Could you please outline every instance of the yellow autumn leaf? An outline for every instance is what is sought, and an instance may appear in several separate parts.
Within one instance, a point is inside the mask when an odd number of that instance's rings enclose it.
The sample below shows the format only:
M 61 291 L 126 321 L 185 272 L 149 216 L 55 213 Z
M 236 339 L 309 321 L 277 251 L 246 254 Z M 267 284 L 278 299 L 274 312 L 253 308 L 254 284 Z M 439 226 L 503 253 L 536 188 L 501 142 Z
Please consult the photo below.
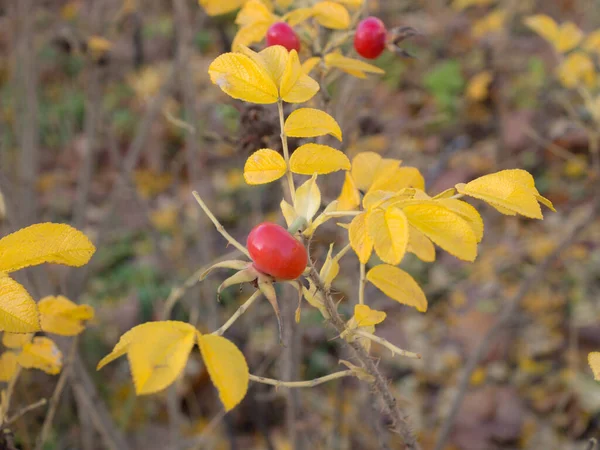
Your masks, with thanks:
M 562 84 L 568 88 L 575 88 L 581 85 L 582 83 L 591 88 L 595 86 L 597 80 L 597 76 L 594 63 L 588 54 L 579 51 L 569 54 L 556 69 L 558 77 Z
M 570 51 L 578 45 L 583 38 L 583 32 L 573 22 L 568 22 L 558 25 L 553 19 L 546 15 L 541 14 L 528 17 L 525 20 L 525 24 L 534 31 L 546 40 L 551 43 L 558 52 L 563 53 Z
M 291 205 L 283 199 L 280 203 L 280 207 L 285 220 L 288 227 L 296 220 L 297 216 L 293 206 Z
M 94 318 L 94 309 L 88 305 L 78 305 L 63 296 L 47 296 L 39 301 L 38 306 L 42 331 L 65 336 L 73 336 L 77 335 L 83 331 L 85 327 L 85 322 Z
M 101 369 L 106 364 L 127 353 L 135 389 L 138 395 L 149 394 L 160 391 L 174 382 L 184 369 L 191 350 L 196 340 L 196 329 L 188 323 L 173 321 L 162 321 L 158 322 L 150 322 L 134 327 L 123 335 L 110 354 L 103 358 L 98 364 L 97 369 Z
M 243 5 L 236 17 L 235 22 L 238 25 L 243 26 L 258 22 L 274 22 L 275 18 L 267 6 L 259 0 L 244 0 Z
M 422 290 L 415 280 L 406 272 L 394 266 L 383 264 L 373 267 L 367 274 L 367 280 L 373 284 L 389 297 L 403 304 L 414 307 L 421 312 L 425 312 L 428 306 L 426 297 Z
M 559 30 L 558 24 L 549 16 L 542 14 L 527 17 L 524 21 L 525 25 L 534 31 L 546 40 L 550 42 L 554 42 L 558 36 Z
M 505 170 L 478 178 L 466 184 L 459 184 L 455 186 L 459 193 L 483 200 L 497 208 L 503 209 L 513 213 L 517 213 L 527 217 L 541 219 L 543 218 L 541 210 L 538 200 L 552 208 L 552 204 L 546 199 L 540 196 L 533 183 L 533 177 L 524 170 L 516 169 Z
M 467 86 L 466 91 L 466 96 L 470 99 L 476 101 L 483 101 L 488 97 L 489 93 L 489 87 L 492 81 L 492 73 L 489 71 L 484 71 L 477 74 L 471 78 Z
M 294 209 L 297 216 L 305 218 L 308 224 L 310 222 L 321 206 L 321 193 L 316 182 L 317 175 L 315 173 L 309 180 L 304 183 L 296 190 L 294 206 Z
M 352 211 L 358 208 L 360 204 L 360 194 L 355 185 L 352 177 L 350 172 L 346 172 L 345 176 L 345 180 L 340 194 L 338 198 L 338 211 Z
M 333 248 L 333 244 L 331 244 L 327 255 L 326 260 L 321 269 L 320 273 L 320 277 L 323 281 L 325 287 L 328 288 L 330 287 L 333 281 L 337 276 L 339 272 L 340 268 L 338 261 L 332 255 Z
M 360 152 L 352 159 L 352 177 L 358 189 L 364 191 L 368 190 L 373 182 L 376 171 L 382 158 L 378 153 L 372 152 Z
M 583 44 L 583 48 L 588 51 L 593 52 L 600 54 L 600 30 L 596 30 L 588 35 Z
M 26 343 L 30 342 L 33 336 L 33 333 L 16 333 L 4 332 L 2 338 L 2 343 L 5 347 L 10 348 L 19 348 L 23 347 Z
M 39 317 L 36 304 L 24 287 L 5 274 L 0 273 L 0 330 L 16 333 L 23 333 L 34 332 L 40 330 Z
M 21 229 L 0 239 L 0 272 L 11 272 L 26 267 L 46 263 L 54 263 L 72 266 L 81 266 L 87 263 L 95 251 L 95 247 L 83 233 L 66 224 L 46 223 L 40 223 Z
M 313 8 L 298 8 L 291 11 L 284 15 L 283 21 L 287 23 L 293 27 L 307 20 L 314 16 L 314 12 Z
M 590 352 L 588 356 L 588 362 L 593 372 L 595 380 L 600 381 L 600 352 Z
M 475 38 L 480 38 L 488 34 L 499 32 L 504 26 L 506 18 L 507 12 L 503 9 L 498 8 L 491 12 L 473 24 L 472 33 Z
M 246 0 L 199 0 L 199 4 L 205 9 L 206 13 L 210 16 L 214 16 L 224 14 L 235 10 L 239 8 L 243 5 Z
M 312 10 L 315 18 L 319 24 L 327 28 L 334 29 L 347 29 L 350 25 L 350 14 L 346 8 L 338 3 L 331 1 L 321 1 L 313 6 Z
M 282 177 L 287 172 L 287 167 L 284 159 L 279 153 L 271 149 L 259 149 L 247 158 L 244 168 L 244 178 L 246 182 L 251 185 L 264 184 L 274 181 Z
M 365 62 L 361 60 L 346 57 L 338 53 L 329 53 L 324 58 L 325 64 L 329 67 L 334 67 L 359 78 L 364 78 L 366 77 L 365 73 L 385 74 L 384 70 L 371 64 Z
M 5 351 L 0 357 L 0 382 L 9 382 L 13 377 L 17 370 L 18 366 L 18 359 L 17 354 L 11 351 Z
M 367 218 L 370 213 L 363 213 L 355 217 L 350 224 L 349 229 L 349 238 L 351 246 L 357 255 L 359 260 L 362 264 L 366 264 L 370 258 L 373 247 L 373 241 L 368 232 L 367 223 Z
M 232 49 L 235 51 L 239 51 L 242 46 L 248 46 L 258 42 L 262 41 L 271 25 L 271 22 L 254 22 L 239 28 L 239 29 L 234 37 L 232 44 Z
M 203 359 L 211 379 L 218 391 L 221 401 L 225 407 L 226 412 L 232 410 L 245 396 L 248 388 L 249 378 L 249 370 L 245 358 L 239 349 L 230 341 L 220 336 L 212 335 L 202 335 L 198 337 L 199 345 Z
M 112 48 L 112 43 L 108 40 L 100 36 L 94 36 L 90 36 L 87 40 L 87 46 L 91 54 L 95 57 L 99 57 L 103 55 L 107 52 Z
M 326 145 L 310 143 L 301 146 L 296 149 L 290 158 L 290 170 L 295 173 L 305 175 L 322 174 L 326 174 L 341 170 L 350 170 L 351 167 L 350 162 L 345 154 L 338 150 Z
M 376 325 L 384 321 L 387 315 L 385 312 L 371 309 L 369 306 L 365 305 L 357 304 L 354 310 L 354 317 L 356 325 L 360 327 L 367 326 L 371 326 Z
M 280 95 L 283 101 L 290 103 L 302 103 L 309 100 L 319 91 L 320 87 L 318 83 L 310 77 L 302 72 L 302 68 L 296 50 L 290 50 L 284 71 L 281 77 L 280 89 Z
M 397 208 L 389 208 L 385 210 L 379 209 L 371 211 L 367 219 L 367 226 L 369 235 L 373 242 L 374 248 L 376 253 L 383 262 L 394 265 L 400 264 L 405 254 L 409 238 L 409 231 L 407 218 L 403 212 Z
M 307 75 L 313 70 L 316 65 L 320 63 L 321 59 L 320 57 L 313 57 L 309 58 L 303 62 L 301 68 L 302 68 L 302 72 Z
M 326 112 L 317 109 L 309 108 L 301 108 L 292 112 L 288 117 L 285 122 L 284 130 L 287 135 L 293 137 L 315 137 L 329 134 L 335 137 L 342 142 L 342 132 L 336 120 Z
M 399 160 L 388 158 L 382 158 L 379 162 L 374 174 L 373 181 L 369 188 L 369 192 L 380 190 L 383 191 L 392 191 L 395 184 L 401 162 Z
M 279 94 L 275 83 L 265 68 L 259 65 L 246 55 L 238 53 L 226 53 L 217 57 L 211 64 L 208 71 L 212 82 L 233 98 L 259 104 L 268 104 L 277 102 Z
M 435 261 L 436 254 L 434 245 L 429 238 L 413 226 L 409 226 L 409 240 L 407 248 L 407 251 L 413 253 L 421 260 L 425 262 L 431 262 Z
M 51 339 L 44 337 L 34 337 L 32 341 L 24 345 L 17 357 L 18 364 L 25 368 L 33 368 L 41 370 L 49 374 L 55 375 L 59 373 L 62 367 L 62 354 L 56 345 Z
M 464 219 L 471 227 L 476 237 L 478 243 L 482 241 L 484 230 L 484 223 L 478 211 L 471 205 L 463 201 L 456 199 L 442 199 L 437 199 L 437 202 Z
M 408 219 L 409 223 L 443 249 L 460 259 L 468 261 L 474 261 L 477 255 L 477 241 L 475 233 L 467 221 L 455 213 L 441 205 L 431 202 L 424 202 L 417 204 L 411 204 L 407 205 L 402 208 Z

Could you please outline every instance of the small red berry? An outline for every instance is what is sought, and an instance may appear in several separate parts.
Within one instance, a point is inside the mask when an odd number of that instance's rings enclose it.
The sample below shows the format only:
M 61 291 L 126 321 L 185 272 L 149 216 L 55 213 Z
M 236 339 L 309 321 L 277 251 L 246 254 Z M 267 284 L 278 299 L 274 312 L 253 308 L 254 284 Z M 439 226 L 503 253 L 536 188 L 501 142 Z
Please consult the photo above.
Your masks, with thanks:
M 382 21 L 378 18 L 370 16 L 361 21 L 357 27 L 354 40 L 354 47 L 358 54 L 369 59 L 375 59 L 382 53 L 385 48 L 387 31 Z
M 292 280 L 297 278 L 302 274 L 306 267 L 308 260 L 307 249 L 283 227 L 274 223 L 264 222 L 253 229 L 248 236 L 247 241 L 247 247 L 255 268 L 262 272 L 279 279 L 288 280 Z
M 300 51 L 300 41 L 296 33 L 291 26 L 284 22 L 277 22 L 270 26 L 267 32 L 266 38 L 267 46 L 279 45 L 284 47 L 289 51 L 293 50 Z

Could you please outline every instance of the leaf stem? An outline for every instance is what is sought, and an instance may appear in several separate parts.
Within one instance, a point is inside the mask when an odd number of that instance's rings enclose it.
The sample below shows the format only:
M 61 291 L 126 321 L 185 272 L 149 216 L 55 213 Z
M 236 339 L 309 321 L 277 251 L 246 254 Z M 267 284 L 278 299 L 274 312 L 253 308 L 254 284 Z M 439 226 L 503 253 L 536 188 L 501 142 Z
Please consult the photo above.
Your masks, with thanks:
M 191 192 L 198 203 L 205 213 L 213 223 L 218 232 L 231 244 L 243 253 L 250 258 L 248 250 L 227 232 L 210 210 L 205 203 L 201 198 L 197 191 Z
M 355 216 L 359 215 L 365 211 L 333 211 L 331 212 L 326 212 L 322 213 L 326 216 L 331 217 L 340 217 Z
M 293 178 L 290 166 L 290 161 L 288 145 L 287 136 L 285 132 L 285 123 L 284 118 L 283 103 L 280 98 L 277 103 L 278 107 L 280 126 L 281 133 L 280 134 L 282 145 L 283 153 L 287 168 L 286 174 L 290 192 L 291 199 L 293 204 L 295 203 L 295 190 Z
M 391 343 L 385 339 L 374 335 L 363 330 L 357 329 L 359 330 L 353 330 L 352 333 L 368 339 L 372 341 L 376 342 L 383 346 L 387 348 L 394 354 L 399 354 L 399 355 L 414 359 L 421 359 L 421 355 L 417 353 L 410 352 L 399 348 Z
M 339 261 L 351 248 L 351 244 L 349 243 L 344 247 L 342 248 L 334 258 L 335 260 L 339 262 Z
M 332 380 L 355 375 L 352 370 L 346 370 L 344 371 L 336 372 L 332 374 L 311 380 L 303 381 L 282 381 L 280 380 L 262 377 L 250 374 L 250 380 L 260 383 L 278 387 L 297 388 L 310 388 Z
M 365 280 L 365 275 L 366 269 L 365 271 L 366 266 L 364 263 L 360 263 L 360 267 L 359 286 L 359 304 L 362 305 L 364 304 L 364 300 Z
M 248 298 L 245 303 L 243 303 L 229 319 L 226 323 L 217 330 L 211 334 L 216 335 L 220 336 L 223 335 L 240 316 L 257 300 L 262 291 L 258 290 Z

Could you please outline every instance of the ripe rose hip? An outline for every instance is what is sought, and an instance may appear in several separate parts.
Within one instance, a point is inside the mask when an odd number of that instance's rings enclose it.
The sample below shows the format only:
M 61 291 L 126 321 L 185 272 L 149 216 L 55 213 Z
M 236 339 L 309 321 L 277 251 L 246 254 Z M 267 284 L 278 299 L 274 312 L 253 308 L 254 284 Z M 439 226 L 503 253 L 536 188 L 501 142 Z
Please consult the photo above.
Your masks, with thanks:
M 281 280 L 292 280 L 297 278 L 302 274 L 306 267 L 308 260 L 307 249 L 284 228 L 274 223 L 264 222 L 253 229 L 248 236 L 247 241 L 247 247 L 255 268 L 262 272 Z
M 277 22 L 268 29 L 266 37 L 267 46 L 280 45 L 284 47 L 289 51 L 293 49 L 300 51 L 300 41 L 293 28 L 284 22 Z
M 354 46 L 357 53 L 365 58 L 374 59 L 378 57 L 383 51 L 386 45 L 386 37 L 387 31 L 382 21 L 378 18 L 370 16 L 361 21 L 357 27 L 354 40 Z

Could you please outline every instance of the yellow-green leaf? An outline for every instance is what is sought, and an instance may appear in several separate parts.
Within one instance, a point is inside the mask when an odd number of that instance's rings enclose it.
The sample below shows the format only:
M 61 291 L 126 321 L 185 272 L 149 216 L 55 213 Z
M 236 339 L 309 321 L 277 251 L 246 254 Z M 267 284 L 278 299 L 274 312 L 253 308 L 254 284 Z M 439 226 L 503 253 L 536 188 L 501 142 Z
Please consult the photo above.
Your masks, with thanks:
M 346 172 L 345 179 L 340 195 L 337 200 L 338 200 L 338 211 L 351 211 L 357 209 L 360 204 L 360 194 L 355 185 L 352 177 L 349 172 Z
M 421 312 L 425 312 L 428 306 L 426 297 L 422 290 L 415 280 L 406 272 L 394 266 L 383 264 L 370 269 L 367 275 L 367 279 L 389 297 L 403 304 L 414 307 Z
M 385 312 L 371 309 L 369 306 L 365 305 L 357 304 L 354 310 L 354 317 L 356 325 L 359 327 L 376 325 L 384 321 L 387 316 Z
M 366 77 L 365 73 L 385 74 L 385 71 L 373 65 L 357 59 L 346 57 L 338 53 L 329 53 L 324 57 L 325 63 L 328 67 L 334 67 L 359 78 L 364 78 Z
M 17 354 L 11 351 L 5 351 L 0 357 L 0 382 L 9 382 L 13 377 L 17 370 L 18 365 L 17 358 L 18 360 Z
M 245 396 L 248 388 L 249 378 L 249 370 L 245 358 L 239 349 L 230 341 L 220 336 L 212 335 L 203 335 L 198 337 L 201 353 L 209 374 L 213 383 L 218 390 L 221 401 L 225 407 L 226 412 L 232 410 Z
M 543 217 L 538 201 L 539 194 L 533 185 L 532 187 L 533 178 L 525 171 L 517 169 L 512 170 L 505 170 L 478 178 L 466 184 L 458 184 L 456 187 L 459 193 L 483 200 L 495 206 L 532 218 L 542 219 Z
M 2 338 L 2 343 L 5 347 L 10 348 L 19 348 L 23 347 L 26 343 L 30 342 L 33 336 L 33 333 L 16 333 L 4 332 Z
M 349 238 L 351 246 L 357 255 L 361 264 L 366 264 L 368 261 L 371 255 L 373 247 L 373 241 L 368 232 L 367 223 L 367 218 L 370 213 L 363 213 L 355 217 L 350 224 L 349 231 Z
M 367 225 L 369 234 L 373 242 L 375 251 L 381 260 L 389 264 L 395 265 L 400 263 L 405 254 L 409 238 L 408 222 L 404 213 L 399 208 L 388 208 L 387 210 L 377 209 L 370 212 L 367 219 Z
M 297 216 L 305 218 L 308 224 L 310 222 L 321 206 L 321 193 L 316 182 L 316 173 L 313 177 L 300 186 L 296 191 L 294 207 Z
M 213 83 L 219 86 L 222 90 L 233 98 L 259 104 L 268 104 L 277 102 L 279 94 L 275 83 L 265 68 L 260 66 L 248 56 L 240 53 L 225 53 L 216 58 L 211 64 L 208 72 Z
M 17 333 L 23 333 L 34 332 L 40 330 L 39 317 L 36 304 L 24 287 L 12 279 L 7 274 L 0 273 L 0 330 Z
M 213 16 L 224 14 L 235 10 L 239 8 L 243 5 L 246 0 L 199 0 L 199 4 L 203 7 L 208 15 Z
M 54 263 L 72 266 L 81 266 L 87 263 L 95 251 L 95 247 L 83 233 L 66 224 L 46 223 L 40 223 L 21 229 L 0 239 L 0 272 L 11 272 L 26 267 L 46 263 Z
M 315 137 L 330 134 L 342 142 L 342 133 L 338 124 L 334 118 L 325 112 L 317 109 L 309 108 L 301 108 L 292 112 L 286 120 L 284 130 L 287 135 L 293 137 Z
M 436 254 L 434 245 L 429 238 L 413 226 L 409 226 L 409 242 L 407 248 L 408 251 L 416 255 L 420 259 L 425 262 L 431 262 L 435 261 Z
M 382 159 L 378 153 L 372 152 L 361 152 L 354 157 L 352 163 L 352 177 L 358 189 L 364 191 L 368 190 L 373 182 L 377 169 Z
M 403 211 L 406 215 L 410 224 L 427 236 L 431 240 L 449 253 L 460 259 L 468 261 L 474 261 L 477 255 L 477 240 L 474 232 L 470 225 L 461 217 L 443 206 L 429 202 L 407 205 L 403 207 Z
M 313 6 L 313 14 L 318 23 L 327 28 L 334 29 L 347 29 L 350 24 L 350 17 L 349 13 L 345 7 L 332 1 L 321 1 Z
M 595 380 L 600 381 L 600 352 L 591 352 L 588 356 L 588 362 L 593 372 Z
M 94 309 L 88 305 L 78 305 L 63 296 L 48 296 L 39 301 L 38 306 L 42 330 L 48 333 L 52 333 L 65 336 L 74 336 L 82 332 L 85 327 L 85 322 L 94 318 Z
M 49 374 L 55 375 L 59 373 L 62 367 L 62 354 L 56 345 L 51 339 L 44 337 L 34 337 L 32 341 L 24 345 L 17 358 L 18 364 L 25 368 L 33 368 L 41 370 Z
M 271 182 L 280 178 L 286 173 L 287 169 L 285 161 L 279 153 L 270 149 L 259 149 L 247 158 L 244 168 L 244 178 L 246 182 L 251 185 L 263 184 Z
M 484 223 L 478 211 L 471 205 L 463 201 L 456 199 L 443 198 L 436 201 L 451 211 L 457 214 L 465 220 L 472 228 L 478 242 L 482 241 L 484 230 Z
M 349 170 L 351 167 L 350 162 L 345 154 L 338 150 L 328 146 L 319 144 L 310 143 L 301 146 L 295 150 L 290 159 L 290 168 L 292 172 L 305 175 L 322 174 L 326 174 L 341 170 Z

